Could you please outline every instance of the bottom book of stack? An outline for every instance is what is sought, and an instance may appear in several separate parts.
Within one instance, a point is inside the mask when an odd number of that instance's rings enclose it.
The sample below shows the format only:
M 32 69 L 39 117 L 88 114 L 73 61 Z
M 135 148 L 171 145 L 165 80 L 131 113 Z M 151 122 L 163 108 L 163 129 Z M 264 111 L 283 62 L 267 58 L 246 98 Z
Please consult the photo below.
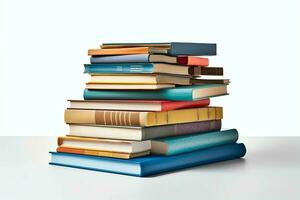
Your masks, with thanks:
M 93 138 L 67 136 L 58 138 L 58 145 L 57 152 L 50 152 L 52 156 L 50 164 L 55 165 L 92 170 L 137 176 L 149 176 L 157 174 L 164 173 L 205 164 L 234 159 L 242 157 L 246 154 L 246 149 L 243 143 L 236 143 L 238 138 L 238 133 L 236 129 L 230 129 L 230 130 L 191 134 L 165 138 L 141 141 L 135 141 L 117 140 Z

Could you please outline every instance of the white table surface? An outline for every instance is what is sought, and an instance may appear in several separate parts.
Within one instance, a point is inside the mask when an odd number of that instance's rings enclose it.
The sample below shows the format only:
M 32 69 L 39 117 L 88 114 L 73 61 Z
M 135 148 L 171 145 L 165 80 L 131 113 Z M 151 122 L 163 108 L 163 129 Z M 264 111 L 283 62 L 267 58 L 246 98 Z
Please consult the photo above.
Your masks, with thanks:
M 245 143 L 248 150 L 245 159 L 241 159 L 197 167 L 176 172 L 148 178 L 143 178 L 62 167 L 48 165 L 50 158 L 48 151 L 56 148 L 56 137 L 0 137 L 0 200 L 20 200 L 28 199 L 49 200 L 106 199 L 128 199 L 132 200 L 139 199 L 203 199 L 207 200 L 214 199 L 245 199 L 254 200 L 261 199 L 265 200 L 300 199 L 300 137 L 258 137 L 242 138 L 238 141 Z

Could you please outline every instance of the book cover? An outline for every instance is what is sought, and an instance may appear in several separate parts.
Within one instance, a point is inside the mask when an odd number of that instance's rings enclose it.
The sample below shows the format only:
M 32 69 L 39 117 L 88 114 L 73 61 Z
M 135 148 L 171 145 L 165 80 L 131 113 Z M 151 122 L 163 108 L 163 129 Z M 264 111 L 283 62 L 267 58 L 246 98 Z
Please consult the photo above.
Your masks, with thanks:
M 244 144 L 235 144 L 229 144 L 190 152 L 171 156 L 166 156 L 154 155 L 130 159 L 128 160 L 113 158 L 100 157 L 96 156 L 91 156 L 76 154 L 65 153 L 51 152 L 51 158 L 50 165 L 54 165 L 77 168 L 91 170 L 114 173 L 142 177 L 169 172 L 211 163 L 235 159 L 242 157 L 247 153 Z
M 85 69 L 84 71 L 85 73 L 94 74 L 147 74 L 160 73 L 169 74 L 182 75 L 189 76 L 191 70 L 187 67 L 182 65 L 178 65 L 162 63 L 100 63 L 98 64 L 86 64 L 84 65 Z
M 90 124 L 105 125 L 128 126 L 138 126 L 142 127 L 147 126 L 155 126 L 171 124 L 182 123 L 194 122 L 198 121 L 219 120 L 223 118 L 223 114 L 222 107 L 201 107 L 199 108 L 194 108 L 165 111 L 158 112 L 128 111 L 96 110 L 69 109 L 65 109 L 65 122 L 69 124 Z
M 223 145 L 236 142 L 238 138 L 238 133 L 236 129 L 231 129 L 229 130 L 219 131 L 189 135 L 165 138 L 153 140 L 151 142 L 151 153 L 162 155 L 173 155 L 193 151 L 201 149 L 208 148 L 216 146 Z
M 182 101 L 190 101 L 202 99 L 216 96 L 225 95 L 227 94 L 226 85 L 224 84 L 205 84 L 201 85 L 179 86 L 177 87 L 151 91 L 137 91 L 107 90 L 92 90 L 84 89 L 84 99 L 87 100 L 115 99 L 128 99 L 151 100 L 159 100 Z
M 216 55 L 217 51 L 217 49 L 216 44 L 212 43 L 199 43 L 179 42 L 166 42 L 162 43 L 103 43 L 101 46 L 102 49 L 124 48 L 129 48 L 129 47 L 133 48 L 143 47 L 147 47 L 164 48 L 168 50 L 167 53 L 170 55 L 199 55 L 197 56 L 206 55 Z
M 192 66 L 208 66 L 209 64 L 209 60 L 208 58 L 189 56 L 171 56 L 160 54 L 133 54 L 131 55 L 124 55 L 102 56 L 91 56 L 90 59 L 91 64 L 95 64 L 114 63 L 152 63 L 150 62 L 157 63 L 165 63 L 176 64 Z
M 208 121 L 194 122 L 188 123 L 184 123 L 168 125 L 157 126 L 147 127 L 119 126 L 107 126 L 99 125 L 77 124 L 69 124 L 69 129 L 68 136 L 90 137 L 101 138 L 115 139 L 126 140 L 137 140 L 137 141 L 154 139 L 173 136 L 186 135 L 196 133 L 202 133 L 212 131 L 216 131 L 221 129 L 221 120 L 210 120 Z

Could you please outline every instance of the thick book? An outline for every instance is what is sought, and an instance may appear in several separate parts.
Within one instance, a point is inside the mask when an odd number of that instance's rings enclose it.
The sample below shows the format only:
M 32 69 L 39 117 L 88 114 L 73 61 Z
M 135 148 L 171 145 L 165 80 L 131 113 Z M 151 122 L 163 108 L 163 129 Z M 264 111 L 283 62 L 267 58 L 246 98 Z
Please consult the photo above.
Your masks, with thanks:
M 228 144 L 236 142 L 238 138 L 238 133 L 236 129 L 229 129 L 231 130 L 218 131 L 205 133 L 201 133 L 190 135 L 181 136 L 164 138 L 160 139 L 152 140 L 151 143 L 151 153 L 155 154 L 164 155 L 174 155 L 187 152 L 208 148 L 216 146 Z
M 105 49 L 89 49 L 88 51 L 88 55 L 91 56 L 98 56 L 115 55 L 122 55 L 141 54 L 155 53 L 160 54 L 166 54 L 168 53 L 167 49 L 161 48 L 143 47 L 135 47 L 131 48 L 123 48 Z
M 135 153 L 114 152 L 110 151 L 104 151 L 87 149 L 68 147 L 57 147 L 57 152 L 68 153 L 78 154 L 87 155 L 97 156 L 106 157 L 118 158 L 125 159 L 129 159 L 137 157 L 145 156 L 150 154 L 150 151 L 139 152 Z
M 181 65 L 177 65 L 161 63 L 108 63 L 110 64 L 104 63 L 106 64 L 86 64 L 84 65 L 85 69 L 84 71 L 85 73 L 94 74 L 147 74 L 160 73 L 169 74 L 182 75 L 189 76 L 190 74 L 191 68 Z
M 151 144 L 150 140 L 142 141 L 119 140 L 117 140 L 98 138 L 76 137 L 66 136 L 62 136 L 64 137 L 58 137 L 58 138 L 57 142 L 59 147 L 75 148 L 80 149 L 91 150 L 106 151 L 110 152 L 129 153 L 136 153 L 148 151 L 151 149 Z
M 114 84 L 116 83 L 111 84 L 103 83 L 86 83 L 86 89 L 95 90 L 157 90 L 165 88 L 173 88 L 177 85 L 173 84 Z
M 103 110 L 93 110 L 71 109 L 66 109 L 64 114 L 65 122 L 68 124 L 90 124 L 105 125 L 128 126 L 137 126 L 141 127 L 148 126 L 155 126 L 171 124 L 184 123 L 200 121 L 219 120 L 223 118 L 222 107 L 203 107 L 201 108 L 197 108 L 183 109 L 167 111 L 155 112 L 133 111 L 125 111 Z
M 212 43 L 200 43 L 180 42 L 166 42 L 162 43 L 103 43 L 101 46 L 102 49 L 126 48 L 140 48 L 144 47 L 153 48 L 157 48 L 166 49 L 168 54 L 171 55 L 200 55 L 198 56 L 205 55 L 216 55 L 217 51 L 217 49 L 216 44 Z
M 149 111 L 167 111 L 186 108 L 202 107 L 206 107 L 210 104 L 210 100 L 208 99 L 201 99 L 203 100 L 189 101 L 167 101 L 151 100 L 153 101 L 147 100 L 69 100 L 70 104 L 69 109 L 87 109 L 98 110 L 96 109 L 105 110 L 122 110 Z
M 235 159 L 243 157 L 246 153 L 246 149 L 244 144 L 238 144 L 234 143 L 232 144 L 224 145 L 211 148 L 194 151 L 177 155 L 169 156 L 153 155 L 125 160 L 126 159 L 121 159 L 75 154 L 65 153 L 51 152 L 51 158 L 50 165 L 55 165 L 76 168 L 91 170 L 114 173 L 142 177 L 174 171 L 206 164 Z
M 227 94 L 227 84 L 204 84 L 202 85 L 180 86 L 173 88 L 168 88 L 159 90 L 145 91 L 137 91 L 107 90 L 92 90 L 84 89 L 84 99 L 86 100 L 117 99 L 123 99 L 128 100 L 132 99 L 141 100 L 159 100 L 182 101 L 190 101 L 209 98 L 210 97 L 225 95 Z
M 125 55 L 103 56 L 91 56 L 89 61 L 93 64 L 114 63 L 166 63 L 183 65 L 196 66 L 208 66 L 209 64 L 209 60 L 208 58 L 189 56 L 171 56 L 159 54 L 134 54 L 130 55 Z
M 104 75 L 96 74 L 98 75 L 93 74 L 95 75 L 91 75 L 91 79 L 88 83 L 112 84 L 171 84 L 186 85 L 190 85 L 190 77 L 186 76 L 176 76 L 164 74 L 125 74 L 116 74 Z
M 173 136 L 185 135 L 198 133 L 202 133 L 212 131 L 216 131 L 221 129 L 221 120 L 210 120 L 208 121 L 194 122 L 159 126 L 147 127 L 120 126 L 109 126 L 97 125 L 75 124 L 69 124 L 69 129 L 68 136 L 90 137 L 99 138 L 117 139 L 124 140 L 135 140 L 139 141 L 146 140 L 161 138 Z

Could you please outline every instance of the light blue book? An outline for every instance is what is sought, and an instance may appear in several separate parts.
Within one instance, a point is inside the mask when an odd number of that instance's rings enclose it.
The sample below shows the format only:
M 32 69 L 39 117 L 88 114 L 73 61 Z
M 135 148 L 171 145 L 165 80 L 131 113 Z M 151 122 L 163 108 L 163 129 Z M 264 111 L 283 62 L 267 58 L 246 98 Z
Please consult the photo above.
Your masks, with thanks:
M 161 139 L 153 140 L 151 142 L 151 153 L 155 154 L 164 155 L 174 155 L 192 151 L 223 145 L 233 143 L 237 141 L 238 137 L 238 133 L 236 129 L 231 129 L 229 130 L 219 131 L 189 135 L 185 136 L 170 137 Z
M 174 74 L 181 75 L 190 76 L 190 72 L 191 73 L 189 68 L 184 66 L 167 64 L 163 63 L 99 63 L 97 64 L 86 64 L 84 65 L 85 69 L 84 73 L 97 74 L 146 74 L 161 73 Z
M 133 55 L 123 55 L 105 56 L 93 56 L 90 58 L 90 62 L 93 64 L 104 63 L 148 63 L 149 61 L 149 54 L 135 54 Z

